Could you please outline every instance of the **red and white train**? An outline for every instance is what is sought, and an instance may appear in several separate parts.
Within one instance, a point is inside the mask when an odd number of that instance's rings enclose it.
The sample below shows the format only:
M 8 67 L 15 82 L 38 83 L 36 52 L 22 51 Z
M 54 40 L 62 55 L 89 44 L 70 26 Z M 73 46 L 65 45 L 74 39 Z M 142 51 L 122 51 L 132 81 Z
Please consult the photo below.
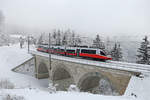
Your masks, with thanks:
M 106 60 L 112 60 L 112 58 L 106 56 L 105 52 L 103 50 L 95 48 L 88 48 L 76 47 L 72 47 L 56 46 L 51 46 L 49 51 L 48 45 L 40 45 L 39 47 L 38 45 L 37 51 L 45 52 L 47 53 L 51 52 L 53 54 L 57 54 L 65 56 L 74 56 L 86 58 L 90 58 L 97 59 L 105 61 Z

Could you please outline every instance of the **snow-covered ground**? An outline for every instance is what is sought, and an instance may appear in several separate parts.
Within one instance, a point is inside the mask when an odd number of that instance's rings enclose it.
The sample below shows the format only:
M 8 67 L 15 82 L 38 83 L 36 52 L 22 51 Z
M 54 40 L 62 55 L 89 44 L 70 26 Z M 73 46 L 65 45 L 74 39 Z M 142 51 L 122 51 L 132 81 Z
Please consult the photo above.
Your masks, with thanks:
M 24 96 L 26 100 L 49 100 L 47 99 L 60 100 L 60 99 L 67 100 L 73 99 L 81 100 L 85 99 L 86 100 L 135 100 L 149 100 L 150 92 L 150 88 L 149 84 L 150 82 L 150 78 L 148 75 L 143 78 L 133 77 L 132 77 L 124 96 L 110 96 L 96 95 L 88 93 L 68 92 L 58 91 L 55 93 L 51 94 L 49 93 L 47 88 L 48 86 L 48 80 L 46 79 L 39 80 L 31 76 L 17 73 L 16 73 L 10 70 L 22 63 L 28 59 L 30 59 L 32 56 L 29 54 L 28 54 L 26 49 L 21 49 L 20 50 L 19 45 L 14 45 L 12 46 L 6 46 L 0 47 L 0 80 L 4 79 L 8 79 L 9 80 L 15 85 L 15 89 L 0 89 L 0 100 L 2 100 L 3 95 L 4 95 L 7 93 L 14 95 Z

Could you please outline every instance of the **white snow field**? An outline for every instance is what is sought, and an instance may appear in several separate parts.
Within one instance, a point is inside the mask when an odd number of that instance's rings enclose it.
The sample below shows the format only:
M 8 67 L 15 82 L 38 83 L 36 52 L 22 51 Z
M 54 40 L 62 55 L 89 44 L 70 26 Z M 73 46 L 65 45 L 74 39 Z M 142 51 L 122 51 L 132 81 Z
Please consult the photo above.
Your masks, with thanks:
M 74 92 L 68 92 L 58 91 L 55 93 L 50 94 L 48 91 L 48 80 L 46 79 L 41 79 L 39 80 L 31 76 L 17 73 L 16 73 L 10 70 L 28 59 L 29 59 L 32 57 L 31 55 L 27 53 L 27 49 L 24 48 L 22 49 L 19 48 L 19 45 L 14 45 L 12 46 L 6 46 L 0 47 L 0 80 L 7 79 L 15 85 L 15 88 L 13 89 L 0 89 L 0 100 L 3 100 L 4 95 L 6 94 L 22 96 L 26 99 L 24 100 L 61 100 L 93 100 L 150 100 L 149 95 L 150 97 L 150 78 L 148 73 L 147 72 L 145 76 L 144 74 L 144 78 L 132 77 L 130 82 L 124 95 L 122 96 L 108 96 L 92 94 L 88 93 Z

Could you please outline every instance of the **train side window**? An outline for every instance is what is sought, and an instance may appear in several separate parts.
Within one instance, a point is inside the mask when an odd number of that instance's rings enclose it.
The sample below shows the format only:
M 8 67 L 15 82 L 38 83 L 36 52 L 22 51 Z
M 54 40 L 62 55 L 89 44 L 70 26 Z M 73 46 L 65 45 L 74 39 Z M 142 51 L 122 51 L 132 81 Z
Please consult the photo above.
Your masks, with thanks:
M 75 50 L 65 50 L 69 53 L 75 53 Z
M 42 46 L 38 46 L 38 48 L 42 48 Z
M 104 52 L 100 51 L 100 54 L 106 56 L 106 54 Z
M 81 52 L 82 53 L 95 54 L 96 54 L 96 50 L 92 50 L 82 49 Z
M 59 49 L 62 51 L 60 52 L 64 52 L 66 50 L 62 49 Z

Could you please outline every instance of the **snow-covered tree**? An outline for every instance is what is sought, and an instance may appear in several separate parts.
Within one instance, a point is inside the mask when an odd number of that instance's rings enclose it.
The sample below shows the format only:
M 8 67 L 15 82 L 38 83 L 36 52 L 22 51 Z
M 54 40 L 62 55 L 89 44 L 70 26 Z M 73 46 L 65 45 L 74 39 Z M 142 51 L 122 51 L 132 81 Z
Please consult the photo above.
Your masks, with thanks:
M 61 31 L 59 30 L 57 31 L 56 40 L 56 45 L 61 45 Z
M 150 44 L 148 40 L 148 37 L 146 36 L 142 39 L 145 41 L 141 42 L 141 44 L 140 49 L 139 47 L 137 52 L 138 52 L 137 58 L 138 57 L 136 62 L 140 64 L 146 64 L 150 65 Z
M 69 39 L 69 45 L 71 46 L 75 46 L 75 38 L 76 36 L 73 30 Z
M 21 36 L 19 42 L 20 40 L 20 48 L 22 48 L 24 44 L 24 40 Z
M 106 40 L 105 47 L 105 51 L 107 55 L 110 55 L 111 49 L 111 42 L 109 37 L 107 37 Z
M 115 44 L 111 52 L 111 56 L 114 61 L 121 61 L 122 59 L 122 51 L 120 45 L 120 44 L 115 43 Z
M 36 44 L 40 45 L 43 44 L 43 35 L 41 34 L 38 40 L 38 43 Z
M 104 50 L 105 48 L 104 44 L 100 38 L 100 37 L 97 33 L 95 40 L 93 40 L 93 47 L 97 48 L 102 49 Z
M 4 16 L 1 10 L 0 12 L 0 32 L 1 34 L 3 24 L 4 22 Z
M 68 89 L 69 92 L 79 92 L 80 91 L 79 88 L 75 85 L 71 84 Z
M 79 46 L 82 42 L 80 36 L 78 35 L 75 40 L 75 46 Z
M 15 87 L 15 85 L 8 79 L 1 79 L 0 82 L 0 89 L 14 89 Z
M 111 83 L 106 79 L 101 79 L 99 82 L 99 93 L 105 95 L 119 95 L 116 90 L 112 87 Z
M 67 33 L 65 33 L 62 39 L 62 45 L 67 45 L 68 44 L 67 37 Z
M 53 38 L 55 43 L 53 44 L 57 45 L 57 34 L 55 29 L 52 35 Z
M 99 86 L 100 94 L 109 95 L 111 95 L 113 91 L 112 90 L 111 84 L 106 80 L 105 79 L 101 79 L 99 82 Z
M 10 39 L 9 35 L 4 33 L 3 31 L 4 23 L 4 16 L 1 10 L 0 12 L 0 46 L 5 45 L 9 45 Z
M 50 93 L 56 93 L 56 87 L 51 80 L 50 80 L 48 88 Z
M 2 100 L 24 100 L 26 99 L 22 96 L 15 95 L 9 94 L 4 94 L 6 95 L 2 96 L 3 97 Z

